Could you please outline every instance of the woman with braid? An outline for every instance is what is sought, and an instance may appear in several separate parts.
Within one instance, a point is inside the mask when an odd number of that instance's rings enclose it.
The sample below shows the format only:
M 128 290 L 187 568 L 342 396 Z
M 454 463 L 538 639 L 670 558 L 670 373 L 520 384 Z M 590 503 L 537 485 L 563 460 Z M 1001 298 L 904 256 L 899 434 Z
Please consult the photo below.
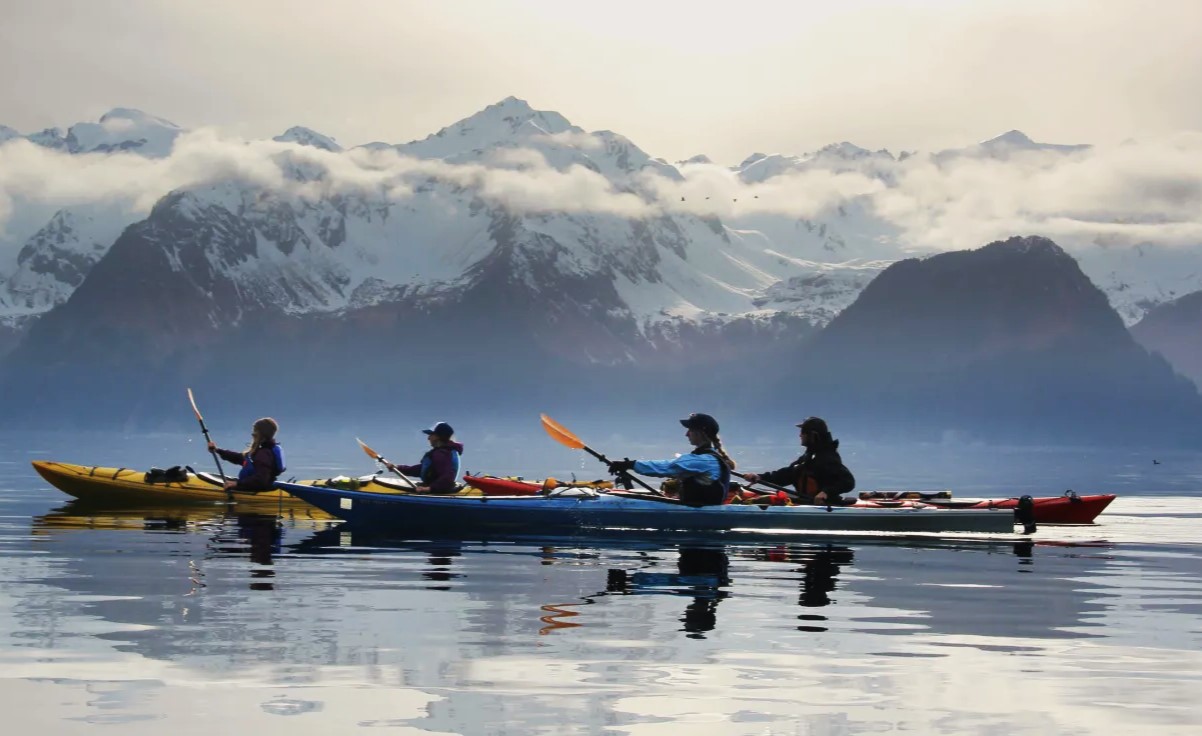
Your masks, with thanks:
M 718 435 L 719 426 L 716 420 L 708 414 L 695 413 L 679 421 L 686 429 L 686 437 L 694 448 L 691 452 L 670 460 L 654 461 L 636 461 L 628 459 L 611 462 L 608 470 L 616 475 L 632 472 L 647 476 L 675 478 L 680 481 L 680 501 L 692 506 L 723 504 L 730 482 L 731 471 L 736 465 L 725 451 Z

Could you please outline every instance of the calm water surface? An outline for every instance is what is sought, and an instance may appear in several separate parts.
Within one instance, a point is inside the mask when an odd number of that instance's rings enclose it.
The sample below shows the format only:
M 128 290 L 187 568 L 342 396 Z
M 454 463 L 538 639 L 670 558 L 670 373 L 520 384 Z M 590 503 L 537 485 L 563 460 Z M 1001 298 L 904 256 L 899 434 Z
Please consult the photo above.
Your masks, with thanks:
M 854 465 L 863 487 L 953 487 L 962 495 L 1011 494 L 1010 482 L 1041 493 L 1115 491 L 1123 494 L 1094 527 L 1043 527 L 1033 539 L 811 535 L 774 538 L 484 537 L 413 539 L 373 536 L 296 514 L 281 519 L 217 508 L 116 511 L 82 507 L 38 478 L 28 463 L 37 458 L 137 467 L 206 461 L 192 437 L 4 436 L 0 449 L 0 695 L 8 733 L 346 733 L 374 729 L 413 734 L 856 734 L 863 733 L 1198 734 L 1202 728 L 1202 455 L 1166 455 L 1157 466 L 1139 454 L 940 447 L 858 453 Z M 572 453 L 539 453 L 494 438 L 469 445 L 469 469 L 594 477 L 598 468 Z M 346 437 L 290 440 L 290 474 L 311 478 L 371 469 Z M 748 468 L 791 459 L 792 446 L 743 451 Z M 619 453 L 636 453 L 617 438 L 602 438 Z

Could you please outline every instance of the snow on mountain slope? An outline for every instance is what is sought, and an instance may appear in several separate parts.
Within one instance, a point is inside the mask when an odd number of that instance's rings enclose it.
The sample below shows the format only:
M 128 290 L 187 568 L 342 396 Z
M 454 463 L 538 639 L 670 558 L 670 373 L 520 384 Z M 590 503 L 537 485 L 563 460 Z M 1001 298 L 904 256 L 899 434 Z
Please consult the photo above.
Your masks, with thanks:
M 39 314 L 64 301 L 83 280 L 91 267 L 104 254 L 120 232 L 134 218 L 125 212 L 105 207 L 82 206 L 58 211 L 44 227 L 28 240 L 18 254 L 16 269 L 0 286 L 0 304 L 6 317 L 24 317 Z
M 138 218 L 120 197 L 106 193 L 107 204 L 81 204 L 64 207 L 52 200 L 38 200 L 18 194 L 12 197 L 11 212 L 0 231 L 0 315 L 11 322 L 37 316 L 66 299 L 125 226 Z M 19 139 L 71 154 L 129 152 L 150 158 L 163 158 L 170 155 L 176 138 L 185 131 L 169 121 L 133 109 L 116 108 L 103 115 L 97 123 L 83 122 L 71 126 L 65 136 L 57 127 L 23 137 L 11 128 L 0 126 L 0 144 Z
M 68 149 L 72 152 L 136 151 L 145 156 L 162 157 L 169 154 L 176 138 L 183 131 L 180 127 L 169 121 L 133 109 L 115 108 L 101 117 L 98 123 L 78 123 L 69 129 L 67 139 L 74 142 Z
M 414 157 L 448 159 L 460 154 L 479 152 L 539 136 L 583 131 L 574 127 L 559 113 L 533 110 L 525 101 L 511 96 L 429 136 L 422 140 L 396 146 L 398 152 Z
M 960 157 L 1005 159 L 1011 156 L 1034 152 L 1047 152 L 1063 154 L 1071 154 L 1087 151 L 1092 147 L 1087 144 L 1055 144 L 1036 142 L 1019 130 L 1011 130 L 998 136 L 967 147 L 943 150 L 933 154 L 933 159 L 941 163 L 950 161 Z
M 294 126 L 271 140 L 278 142 L 293 143 L 310 146 L 333 152 L 343 151 L 342 147 L 332 138 L 302 126 Z
M 46 147 L 71 153 L 102 153 L 120 151 L 133 151 L 145 156 L 158 158 L 169 155 L 176 139 L 184 130 L 169 121 L 130 108 L 115 108 L 100 118 L 98 122 L 81 122 L 71 126 L 65 135 L 57 128 L 50 128 L 24 137 L 36 144 Z
M 1202 247 L 1180 247 L 1145 244 L 1133 246 L 1108 246 L 1095 243 L 1070 245 L 1066 248 L 1078 261 L 1083 271 L 1109 298 L 1112 305 L 1128 326 L 1135 324 L 1151 309 L 1190 293 L 1202 290 Z
M 247 304 L 293 314 L 331 312 L 398 299 L 436 296 L 464 280 L 466 271 L 492 249 L 487 237 L 489 215 L 470 199 L 454 197 L 450 186 L 431 187 L 400 203 L 381 198 L 339 197 L 309 201 L 227 182 L 176 194 L 157 205 L 150 219 L 162 224 L 158 243 L 166 252 L 174 270 L 186 275 L 196 247 L 201 247 L 210 272 L 234 284 Z
M 915 161 L 841 142 L 802 156 L 754 154 L 733 170 L 717 167 L 701 155 L 673 167 L 611 131 L 585 132 L 555 112 L 539 111 L 512 96 L 421 140 L 399 145 L 370 144 L 345 151 L 332 138 L 298 125 L 273 140 L 306 148 L 271 149 L 271 163 L 302 191 L 264 191 L 231 182 L 185 187 L 170 200 L 172 227 L 214 234 L 204 246 L 211 268 L 224 271 L 251 301 L 292 313 L 329 312 L 403 299 L 438 299 L 466 287 L 478 267 L 505 250 L 517 282 L 536 292 L 548 268 L 567 279 L 598 276 L 610 282 L 616 302 L 596 305 L 646 328 L 656 323 L 769 316 L 780 312 L 825 325 L 888 263 L 909 256 L 910 231 L 878 211 L 879 194 L 904 185 L 898 174 L 911 165 L 936 172 L 955 157 L 1001 159 L 1017 152 L 1075 154 L 1089 147 L 1036 143 L 1016 130 L 974 146 Z M 33 205 L 16 209 L 0 239 L 0 254 L 30 253 L 19 262 L 0 260 L 0 310 L 8 315 L 30 315 L 61 302 L 71 293 L 80 271 L 129 221 L 65 209 L 52 222 Z M 1123 248 L 1064 242 L 1130 324 L 1154 304 L 1198 288 L 1198 249 Z M 27 139 L 68 152 L 132 151 L 152 157 L 168 154 L 180 129 L 169 122 L 132 110 L 116 109 L 96 123 L 78 123 L 65 135 L 53 129 Z M 322 186 L 338 166 L 368 179 L 390 166 L 415 170 L 396 188 Z M 637 212 L 598 211 L 573 187 L 583 181 L 605 198 L 626 197 L 644 207 Z M 721 174 L 726 200 L 711 210 L 707 187 L 684 189 L 704 168 Z M 497 172 L 524 180 L 518 203 L 489 190 L 506 182 Z M 853 178 L 861 188 L 849 194 L 816 191 Z M 783 194 L 782 202 L 764 208 L 766 187 Z M 182 270 L 185 259 L 163 234 Z M 45 266 L 53 257 L 64 262 L 60 270 Z M 805 216 L 786 214 L 792 201 Z
M 842 205 L 811 218 L 798 218 L 780 214 L 761 212 L 726 217 L 725 222 L 732 231 L 742 233 L 747 237 L 760 237 L 764 242 L 764 247 L 773 254 L 779 254 L 783 257 L 828 263 L 840 263 L 853 260 L 895 260 L 907 255 L 899 244 L 900 229 L 873 213 L 871 200 L 865 197 L 845 201 Z
M 792 277 L 778 282 L 764 290 L 764 295 L 753 302 L 762 309 L 801 315 L 814 325 L 825 325 L 857 299 L 861 291 L 882 271 L 894 261 L 854 261 L 838 264 L 815 262 L 798 265 L 808 269 L 809 273 Z
M 753 154 L 736 168 L 740 178 L 747 183 L 761 183 L 775 177 L 795 172 L 822 170 L 834 173 L 857 172 L 886 181 L 892 180 L 895 158 L 888 150 L 871 151 L 847 142 L 841 142 L 828 145 L 812 153 L 800 156 Z

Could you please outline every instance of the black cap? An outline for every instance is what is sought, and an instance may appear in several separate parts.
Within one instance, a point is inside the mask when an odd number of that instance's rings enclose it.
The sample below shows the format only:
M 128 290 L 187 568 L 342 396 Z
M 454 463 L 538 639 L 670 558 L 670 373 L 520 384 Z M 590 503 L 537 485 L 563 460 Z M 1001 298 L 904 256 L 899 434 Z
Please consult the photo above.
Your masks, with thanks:
M 453 427 L 445 422 L 437 422 L 432 428 L 422 430 L 424 434 L 431 435 L 435 435 L 448 440 L 454 433 Z
M 689 417 L 680 420 L 681 425 L 690 429 L 696 429 L 701 431 L 712 437 L 717 435 L 719 431 L 719 424 L 712 416 L 702 413 L 693 413 Z
M 808 417 L 802 422 L 796 425 L 804 431 L 822 434 L 829 434 L 829 430 L 827 424 L 823 419 L 816 417 Z

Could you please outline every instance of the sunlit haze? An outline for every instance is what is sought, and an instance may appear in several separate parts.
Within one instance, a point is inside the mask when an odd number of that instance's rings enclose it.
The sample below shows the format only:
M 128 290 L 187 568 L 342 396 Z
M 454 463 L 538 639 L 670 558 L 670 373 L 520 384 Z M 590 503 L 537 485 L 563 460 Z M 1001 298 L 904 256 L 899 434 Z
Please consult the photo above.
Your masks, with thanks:
M 350 146 L 377 140 L 396 143 L 417 139 L 512 94 L 540 109 L 556 110 L 585 130 L 611 129 L 625 135 L 650 154 L 672 161 L 703 153 L 728 166 L 756 151 L 800 154 L 842 139 L 870 149 L 926 150 L 965 145 L 1016 128 L 1041 141 L 1105 144 L 1202 128 L 1202 46 L 1196 42 L 1202 6 L 1192 2 L 898 1 L 687 3 L 609 2 L 602 6 L 541 0 L 437 3 L 356 1 L 305 5 L 281 1 L 177 3 L 134 0 L 118 3 L 6 1 L 0 39 L 6 60 L 0 79 L 0 122 L 26 133 L 95 118 L 116 105 L 138 108 L 192 129 L 209 126 L 250 138 L 270 137 L 293 125 L 306 125 Z

